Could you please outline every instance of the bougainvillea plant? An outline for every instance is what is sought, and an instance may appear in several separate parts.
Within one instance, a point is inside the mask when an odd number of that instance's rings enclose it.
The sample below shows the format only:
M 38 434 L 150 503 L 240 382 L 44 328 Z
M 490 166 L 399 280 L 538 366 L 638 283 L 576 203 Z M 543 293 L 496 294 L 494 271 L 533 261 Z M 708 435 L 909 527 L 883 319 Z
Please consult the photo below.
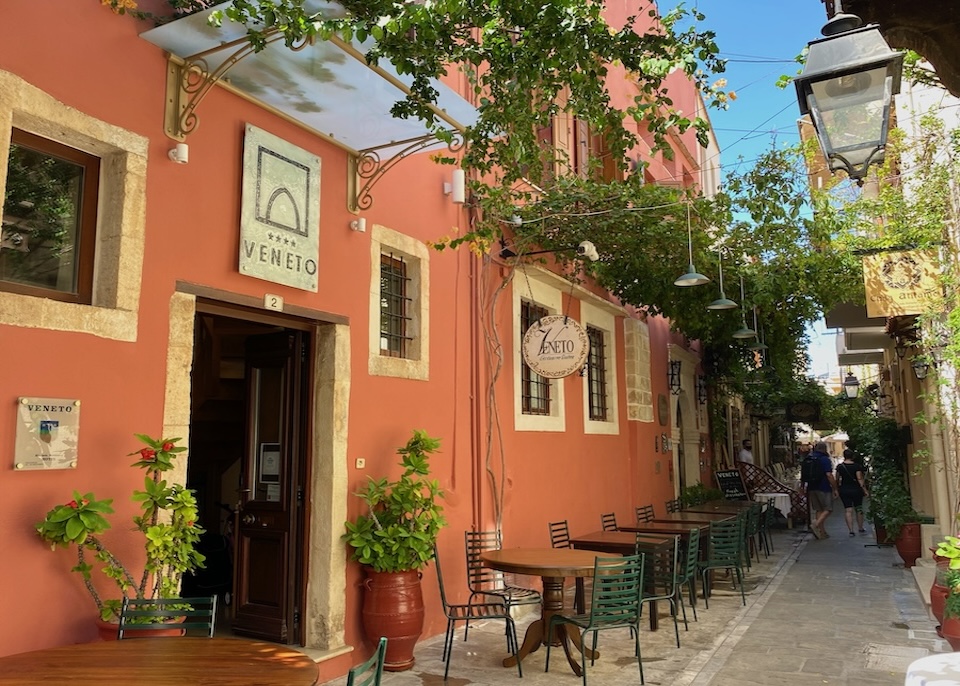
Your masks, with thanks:
M 173 468 L 176 456 L 187 449 L 177 445 L 179 438 L 154 439 L 144 434 L 134 434 L 145 446 L 129 455 L 138 457 L 132 466 L 145 469 L 144 489 L 133 491 L 132 499 L 141 504 L 141 513 L 133 517 L 134 529 L 143 535 L 146 560 L 139 580 L 104 544 L 100 535 L 111 527 L 106 516 L 113 513 L 112 499 L 97 499 L 93 493 L 81 494 L 75 491 L 70 501 L 53 507 L 36 526 L 37 532 L 44 541 L 51 544 L 51 549 L 76 547 L 77 563 L 71 570 L 80 574 L 99 611 L 102 620 L 118 620 L 121 598 L 102 599 L 93 581 L 92 573 L 97 568 L 116 584 L 121 597 L 146 598 L 178 598 L 180 583 L 183 574 L 203 566 L 204 556 L 195 549 L 203 529 L 197 525 L 197 503 L 192 491 L 179 484 L 168 484 L 160 475 Z M 88 552 L 93 559 L 88 562 Z

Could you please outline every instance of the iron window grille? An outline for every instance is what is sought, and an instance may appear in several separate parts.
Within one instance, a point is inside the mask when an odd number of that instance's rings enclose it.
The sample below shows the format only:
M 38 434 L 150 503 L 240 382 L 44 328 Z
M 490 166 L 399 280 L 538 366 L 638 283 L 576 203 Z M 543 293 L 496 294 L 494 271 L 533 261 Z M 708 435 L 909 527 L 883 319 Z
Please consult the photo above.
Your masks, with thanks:
M 535 372 L 525 362 L 521 357 L 521 388 L 522 414 L 550 415 L 550 380 L 541 376 Z M 541 318 L 548 315 L 548 311 L 544 308 L 525 300 L 521 304 L 521 329 L 522 335 Z
M 380 293 L 380 355 L 402 358 L 408 358 L 408 342 L 412 339 L 408 334 L 410 327 L 410 306 L 411 298 L 407 296 L 409 279 L 407 275 L 407 266 L 402 257 L 397 257 L 392 254 L 381 254 Z
M 586 330 L 589 343 L 589 350 L 587 366 L 587 373 L 589 420 L 606 421 L 608 412 L 607 403 L 606 358 L 603 330 L 588 326 Z

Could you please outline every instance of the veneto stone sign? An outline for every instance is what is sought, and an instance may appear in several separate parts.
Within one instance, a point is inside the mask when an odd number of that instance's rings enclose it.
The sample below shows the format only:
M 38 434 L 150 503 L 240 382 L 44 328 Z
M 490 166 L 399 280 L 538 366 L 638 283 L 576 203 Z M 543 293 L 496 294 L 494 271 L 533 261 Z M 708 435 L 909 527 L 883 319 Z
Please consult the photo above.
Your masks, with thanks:
M 75 399 L 20 397 L 17 404 L 16 441 L 14 460 L 14 469 L 21 470 L 71 469 L 77 467 L 77 456 L 80 419 L 80 401 Z
M 271 134 L 248 124 L 245 131 L 241 207 L 241 231 L 239 269 L 242 274 L 312 292 L 318 291 L 320 158 Z

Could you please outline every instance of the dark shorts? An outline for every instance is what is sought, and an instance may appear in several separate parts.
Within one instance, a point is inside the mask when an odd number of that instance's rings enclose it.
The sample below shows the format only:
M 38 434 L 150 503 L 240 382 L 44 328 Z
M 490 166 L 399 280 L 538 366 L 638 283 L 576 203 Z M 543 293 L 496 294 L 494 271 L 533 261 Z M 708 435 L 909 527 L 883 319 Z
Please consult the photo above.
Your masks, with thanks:
M 855 491 L 847 491 L 841 490 L 839 494 L 842 502 L 845 508 L 857 508 L 862 507 L 864 495 L 862 490 L 858 489 Z

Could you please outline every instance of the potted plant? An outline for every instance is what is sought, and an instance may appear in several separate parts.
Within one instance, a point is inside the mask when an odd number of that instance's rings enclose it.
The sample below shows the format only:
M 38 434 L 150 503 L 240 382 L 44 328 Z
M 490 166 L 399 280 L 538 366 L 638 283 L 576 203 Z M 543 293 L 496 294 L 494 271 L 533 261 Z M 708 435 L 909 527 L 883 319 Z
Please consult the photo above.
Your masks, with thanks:
M 874 475 L 871 484 L 871 495 L 868 514 L 877 526 L 885 529 L 887 541 L 893 542 L 906 567 L 912 567 L 922 551 L 920 528 L 921 514 L 913 507 L 911 497 L 904 483 L 902 473 L 897 470 L 885 470 Z M 878 543 L 885 543 L 878 536 Z
M 104 545 L 100 535 L 111 527 L 106 516 L 113 513 L 112 499 L 97 499 L 93 493 L 81 494 L 75 491 L 70 502 L 53 507 L 36 526 L 39 536 L 53 549 L 75 547 L 78 562 L 71 570 L 79 574 L 97 606 L 103 630 L 116 636 L 116 626 L 123 597 L 146 598 L 177 598 L 183 573 L 203 566 L 204 556 L 194 548 L 203 530 L 196 523 L 198 514 L 196 500 L 192 491 L 179 484 L 168 484 L 160 475 L 173 467 L 176 456 L 187 449 L 177 445 L 179 438 L 154 439 L 146 435 L 135 435 L 146 446 L 130 454 L 139 458 L 131 465 L 145 470 L 144 490 L 134 490 L 132 499 L 141 503 L 141 513 L 133 518 L 134 530 L 143 535 L 146 560 L 139 578 Z M 117 586 L 118 597 L 102 598 L 93 580 L 93 572 L 97 568 Z
M 353 549 L 352 559 L 364 565 L 367 577 L 364 582 L 363 626 L 372 643 L 384 635 L 389 639 L 384 668 L 390 671 L 404 671 L 414 665 L 413 648 L 423 629 L 424 613 L 419 571 L 433 558 L 436 539 L 445 522 L 439 502 L 444 496 L 436 480 L 430 480 L 429 455 L 439 449 L 440 441 L 421 430 L 415 430 L 405 446 L 398 449 L 404 471 L 397 481 L 369 478 L 366 489 L 355 494 L 366 504 L 366 512 L 346 524 L 344 539 Z
M 931 610 L 938 621 L 942 623 L 944 615 L 946 598 L 950 587 L 950 579 L 960 574 L 960 538 L 952 536 L 946 536 L 938 544 L 936 548 L 932 549 L 936 563 L 936 573 L 929 593 Z
M 960 650 L 960 570 L 950 570 L 946 575 L 947 592 L 944 606 L 943 617 L 939 632 L 950 644 L 954 651 Z

